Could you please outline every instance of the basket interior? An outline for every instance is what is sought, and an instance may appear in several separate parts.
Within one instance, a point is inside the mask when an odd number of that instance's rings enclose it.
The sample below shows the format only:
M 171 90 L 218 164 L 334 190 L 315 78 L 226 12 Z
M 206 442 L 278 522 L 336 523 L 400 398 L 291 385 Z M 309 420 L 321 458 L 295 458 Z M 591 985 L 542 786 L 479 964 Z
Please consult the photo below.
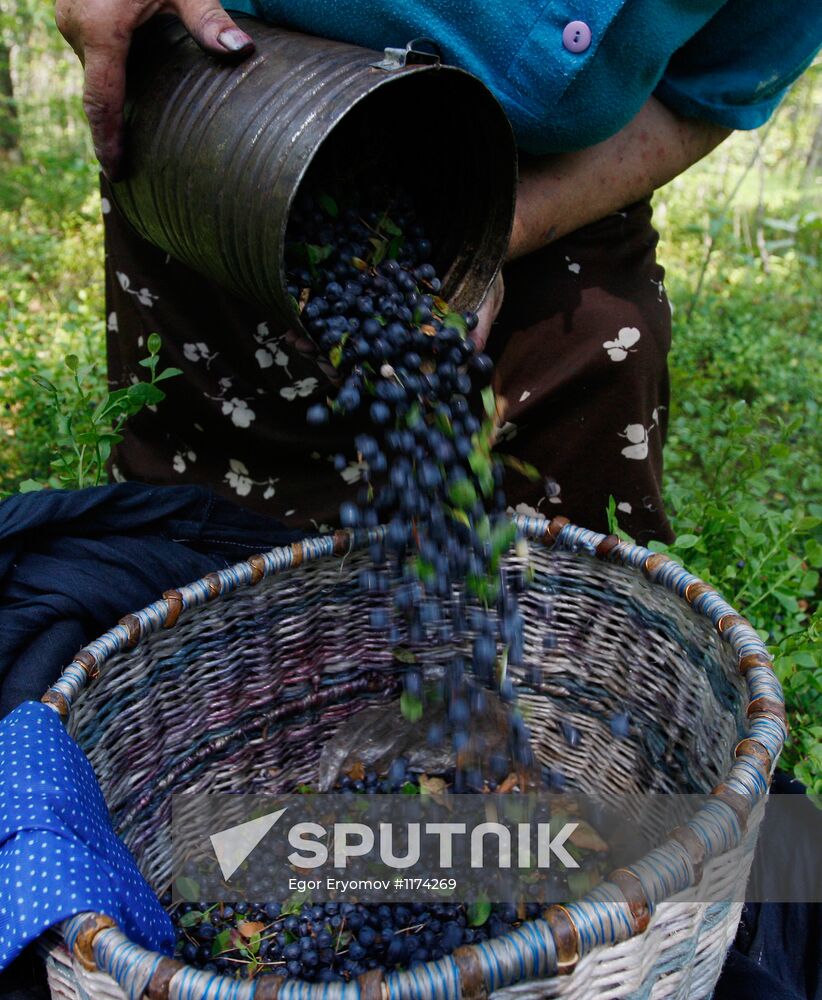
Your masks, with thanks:
M 153 635 L 103 666 L 100 677 L 77 698 L 68 727 L 94 767 L 117 829 L 155 889 L 165 888 L 170 877 L 170 851 L 162 832 L 168 828 L 172 791 L 280 792 L 315 780 L 319 751 L 338 725 L 366 706 L 398 697 L 399 677 L 386 632 L 370 626 L 370 611 L 381 603 L 393 617 L 390 595 L 362 592 L 357 572 L 371 564 L 361 551 L 341 561 L 330 558 L 294 569 L 186 612 L 173 629 Z M 734 745 L 744 734 L 745 688 L 731 648 L 720 640 L 710 622 L 660 586 L 649 584 L 638 571 L 531 543 L 528 561 L 532 571 L 519 600 L 525 622 L 525 663 L 514 672 L 538 760 L 562 771 L 569 786 L 588 793 L 704 793 L 720 781 L 732 762 Z M 445 662 L 456 650 L 432 633 L 413 651 L 427 666 Z M 609 727 L 610 717 L 628 711 L 632 725 L 627 739 L 614 740 Z M 562 719 L 581 730 L 581 744 L 570 748 L 560 729 Z M 512 558 L 508 571 L 521 573 L 523 564 Z

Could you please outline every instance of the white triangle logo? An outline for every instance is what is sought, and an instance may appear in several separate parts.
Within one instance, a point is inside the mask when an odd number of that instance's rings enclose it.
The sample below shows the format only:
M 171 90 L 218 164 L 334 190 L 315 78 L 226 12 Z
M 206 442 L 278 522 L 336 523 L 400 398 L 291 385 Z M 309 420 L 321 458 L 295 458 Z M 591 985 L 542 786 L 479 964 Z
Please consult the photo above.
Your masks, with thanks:
M 286 810 L 285 808 L 267 815 L 222 831 L 210 836 L 210 840 L 224 879 L 227 881 L 257 846 Z

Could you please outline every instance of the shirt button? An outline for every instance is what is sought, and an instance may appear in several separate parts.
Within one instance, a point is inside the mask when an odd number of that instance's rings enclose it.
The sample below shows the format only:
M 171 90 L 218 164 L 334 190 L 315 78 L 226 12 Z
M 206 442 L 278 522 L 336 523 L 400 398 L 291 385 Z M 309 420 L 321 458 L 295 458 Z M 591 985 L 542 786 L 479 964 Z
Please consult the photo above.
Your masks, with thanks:
M 576 20 L 571 22 L 566 25 L 563 31 L 562 39 L 564 47 L 570 52 L 575 53 L 581 53 L 588 49 L 590 45 L 592 36 L 590 27 L 583 21 Z

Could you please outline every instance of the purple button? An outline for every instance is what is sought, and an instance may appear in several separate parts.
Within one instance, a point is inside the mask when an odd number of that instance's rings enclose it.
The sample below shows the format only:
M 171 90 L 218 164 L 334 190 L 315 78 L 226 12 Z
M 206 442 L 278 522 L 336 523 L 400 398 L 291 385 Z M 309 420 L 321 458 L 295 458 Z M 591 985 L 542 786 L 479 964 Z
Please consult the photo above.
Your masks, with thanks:
M 592 36 L 590 27 L 583 21 L 576 20 L 571 22 L 566 25 L 563 31 L 562 39 L 564 47 L 570 52 L 575 53 L 581 53 L 588 49 L 590 45 Z

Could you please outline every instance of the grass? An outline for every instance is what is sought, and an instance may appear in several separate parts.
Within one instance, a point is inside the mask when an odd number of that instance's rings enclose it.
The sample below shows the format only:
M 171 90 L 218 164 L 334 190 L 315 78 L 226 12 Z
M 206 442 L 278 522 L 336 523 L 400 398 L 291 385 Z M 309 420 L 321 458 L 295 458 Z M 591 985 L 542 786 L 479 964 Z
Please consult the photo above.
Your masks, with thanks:
M 822 104 L 822 65 L 817 64 L 765 130 L 734 136 L 709 158 L 656 195 L 656 221 L 661 233 L 659 257 L 668 270 L 667 287 L 674 309 L 674 346 L 671 359 L 673 400 L 667 453 L 667 498 L 678 540 L 669 550 L 692 571 L 717 586 L 731 603 L 749 617 L 772 648 L 788 704 L 793 732 L 781 764 L 822 795 L 822 621 L 819 610 L 819 574 L 822 567 L 822 470 L 817 390 L 822 381 L 822 266 L 822 218 L 815 210 L 822 184 L 801 169 Z M 95 168 L 78 109 L 79 75 L 58 60 L 63 98 L 44 102 L 20 65 L 23 155 L 0 164 L 0 438 L 0 489 L 15 490 L 27 479 L 56 479 L 53 449 L 62 432 L 49 395 L 34 379 L 49 381 L 60 392 L 72 392 L 74 373 L 64 365 L 65 355 L 76 355 L 84 373 L 84 389 L 95 402 L 105 397 L 101 230 Z M 60 51 L 58 42 L 45 35 L 48 53 Z

